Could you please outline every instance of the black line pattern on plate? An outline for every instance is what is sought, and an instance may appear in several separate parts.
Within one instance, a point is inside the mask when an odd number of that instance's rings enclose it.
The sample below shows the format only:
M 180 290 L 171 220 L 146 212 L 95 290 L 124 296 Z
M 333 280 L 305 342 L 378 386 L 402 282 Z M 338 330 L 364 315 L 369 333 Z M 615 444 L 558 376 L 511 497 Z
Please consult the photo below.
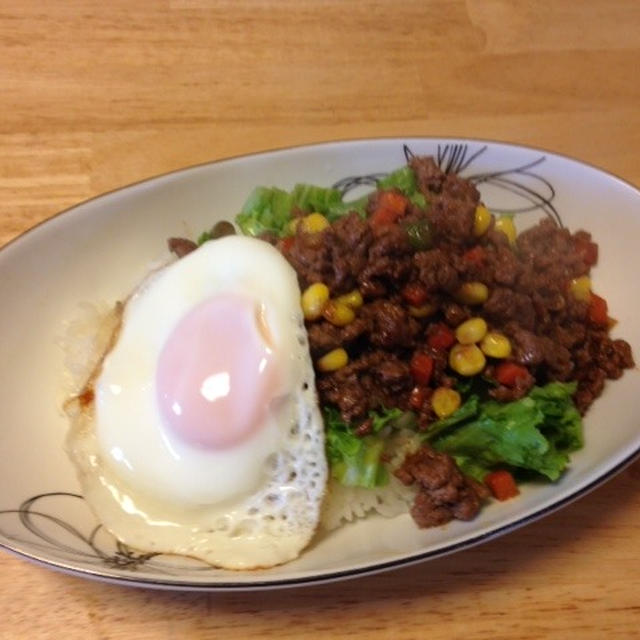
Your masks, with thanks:
M 212 566 L 196 561 L 194 566 L 182 566 L 161 562 L 169 556 L 165 554 L 136 551 L 111 536 L 100 523 L 95 525 L 88 535 L 72 524 L 49 512 L 47 503 L 59 499 L 77 500 L 86 505 L 82 496 L 69 492 L 60 491 L 40 494 L 27 499 L 16 509 L 0 510 L 0 525 L 2 516 L 17 515 L 26 535 L 30 534 L 35 539 L 27 540 L 21 537 L 9 535 L 0 528 L 0 533 L 5 539 L 41 550 L 54 550 L 89 564 L 100 565 L 120 570 L 133 572 L 142 567 L 160 575 L 182 575 L 185 571 L 198 573 L 217 570 Z M 534 170 L 544 163 L 547 158 L 543 155 L 532 161 L 512 168 L 463 176 L 477 185 L 487 184 L 493 187 L 516 196 L 526 202 L 520 207 L 504 207 L 496 203 L 486 203 L 494 213 L 510 213 L 515 214 L 541 210 L 557 224 L 562 227 L 562 221 L 552 202 L 556 194 L 554 187 L 548 180 Z M 476 159 L 489 151 L 488 145 L 483 145 L 473 150 L 468 142 L 438 145 L 434 156 L 437 164 L 446 174 L 460 174 L 470 168 Z M 347 177 L 332 185 L 344 195 L 358 187 L 375 187 L 379 180 L 390 174 L 383 172 Z M 406 143 L 402 148 L 407 163 L 416 155 Z M 38 520 L 47 525 L 47 530 L 38 524 Z M 73 540 L 77 547 L 63 540 Z M 54 536 L 50 530 L 60 534 L 60 538 Z M 100 537 L 105 538 L 105 542 L 99 542 Z M 532 181 L 538 188 L 531 186 Z
M 120 542 L 114 540 L 115 550 L 106 550 L 100 547 L 96 540 L 98 532 L 103 529 L 102 525 L 96 525 L 89 535 L 85 535 L 77 528 L 70 523 L 48 512 L 46 503 L 52 498 L 69 498 L 85 502 L 81 495 L 68 492 L 51 492 L 34 496 L 24 501 L 17 509 L 0 511 L 0 516 L 13 514 L 17 515 L 24 529 L 35 537 L 43 548 L 52 547 L 59 551 L 73 555 L 77 555 L 87 560 L 96 559 L 108 566 L 127 569 L 134 569 L 159 554 L 137 552 Z M 68 538 L 80 544 L 75 546 L 53 536 L 51 530 L 62 534 L 61 538 Z M 48 525 L 47 530 L 38 522 Z M 12 537 L 4 534 L 8 539 Z
M 382 173 L 377 173 L 360 176 L 347 177 L 340 180 L 333 184 L 333 188 L 339 190 L 343 196 L 350 191 L 358 187 L 375 187 L 378 181 L 387 176 L 387 173 L 381 172 Z
M 540 210 L 558 226 L 563 226 L 560 216 L 553 203 L 557 192 L 549 180 L 534 170 L 546 161 L 546 156 L 542 155 L 533 161 L 514 167 L 488 172 L 477 173 L 463 176 L 477 186 L 485 184 L 521 200 L 523 204 L 511 206 L 498 202 L 489 202 L 485 203 L 492 212 L 499 214 L 521 214 Z M 477 159 L 489 151 L 489 146 L 485 144 L 472 150 L 469 143 L 438 144 L 433 155 L 436 163 L 444 173 L 460 175 L 472 166 Z M 344 196 L 351 190 L 357 187 L 368 186 L 375 187 L 379 180 L 389 175 L 388 173 L 375 173 L 359 176 L 353 176 L 342 179 L 333 185 Z M 406 144 L 402 148 L 407 163 L 418 155 Z
M 119 541 L 98 523 L 87 535 L 71 523 L 55 515 L 50 511 L 56 509 L 56 502 L 61 499 L 77 501 L 85 507 L 86 503 L 80 494 L 60 491 L 40 494 L 27 499 L 16 509 L 0 510 L 0 517 L 16 515 L 26 534 L 31 534 L 31 541 L 9 535 L 0 528 L 0 534 L 10 541 L 26 543 L 40 551 L 52 550 L 88 564 L 102 566 L 125 571 L 135 571 L 141 567 L 163 575 L 179 575 L 187 571 L 191 572 L 214 571 L 214 567 L 194 560 L 195 566 L 181 566 L 175 563 L 159 562 L 155 560 L 171 558 L 166 554 L 138 551 Z

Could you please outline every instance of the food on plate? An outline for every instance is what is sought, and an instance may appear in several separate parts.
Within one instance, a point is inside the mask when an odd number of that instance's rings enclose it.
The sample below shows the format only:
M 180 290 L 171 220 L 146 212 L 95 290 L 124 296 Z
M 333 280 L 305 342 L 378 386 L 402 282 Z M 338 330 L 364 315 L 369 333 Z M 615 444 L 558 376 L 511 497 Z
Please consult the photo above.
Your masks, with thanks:
M 421 528 L 474 517 L 490 495 L 502 501 L 518 494 L 518 482 L 531 478 L 557 481 L 568 466 L 570 454 L 583 446 L 582 416 L 602 391 L 606 380 L 617 378 L 634 363 L 629 343 L 610 337 L 611 320 L 605 299 L 593 290 L 589 272 L 598 259 L 598 247 L 587 231 L 570 232 L 548 217 L 519 233 L 512 215 L 495 215 L 485 206 L 474 183 L 440 169 L 433 158 L 412 156 L 408 164 L 378 181 L 372 193 L 346 203 L 340 190 L 300 184 L 289 192 L 277 188 L 257 187 L 235 220 L 243 234 L 259 237 L 277 247 L 296 270 L 324 420 L 331 477 L 328 505 L 333 525 L 374 510 L 383 511 L 395 500 L 410 500 L 413 518 Z
M 411 156 L 407 165 L 377 180 L 371 193 L 349 202 L 340 189 L 298 184 L 292 191 L 259 186 L 250 195 L 234 224 L 223 220 L 195 239 L 169 238 L 168 247 L 177 259 L 151 273 L 131 296 L 103 317 L 85 361 L 91 366 L 87 382 L 65 405 L 72 422 L 66 443 L 87 500 L 99 519 L 121 542 L 145 552 L 189 555 L 226 569 L 269 567 L 298 557 L 319 526 L 329 529 L 374 512 L 390 517 L 409 511 L 419 528 L 474 518 L 489 499 L 514 499 L 523 480 L 558 480 L 569 466 L 571 453 L 583 447 L 582 417 L 606 385 L 634 364 L 630 344 L 609 334 L 613 324 L 605 299 L 594 290 L 589 272 L 598 260 L 598 247 L 586 230 L 572 233 L 547 217 L 528 229 L 518 230 L 513 217 L 489 211 L 473 182 L 440 169 L 433 158 Z
M 65 404 L 72 423 L 66 446 L 77 470 L 86 500 L 104 525 L 126 545 L 151 553 L 172 553 L 196 557 L 223 568 L 248 569 L 271 566 L 294 559 L 309 542 L 318 524 L 327 475 L 322 419 L 318 409 L 314 377 L 299 301 L 300 292 L 294 270 L 274 247 L 253 238 L 234 236 L 207 243 L 197 251 L 153 272 L 128 299 L 105 318 L 107 339 L 101 358 L 81 392 Z

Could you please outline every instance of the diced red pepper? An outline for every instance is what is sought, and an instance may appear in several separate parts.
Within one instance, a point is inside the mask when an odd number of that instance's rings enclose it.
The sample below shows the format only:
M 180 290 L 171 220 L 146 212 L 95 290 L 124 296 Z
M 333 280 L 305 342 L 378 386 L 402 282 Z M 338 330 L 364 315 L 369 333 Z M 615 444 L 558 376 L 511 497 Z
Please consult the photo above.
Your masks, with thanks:
M 486 251 L 481 245 L 477 245 L 472 248 L 466 251 L 462 256 L 464 260 L 476 266 L 482 266 L 486 258 Z
M 576 252 L 586 266 L 591 267 L 597 263 L 598 259 L 598 245 L 595 243 L 585 238 L 578 238 L 575 242 L 575 248 Z
M 426 398 L 426 388 L 417 386 L 412 389 L 409 398 L 409 404 L 412 408 L 419 411 L 422 407 Z
M 404 214 L 407 208 L 409 201 L 407 197 L 397 191 L 390 190 L 388 191 L 384 191 L 379 193 L 377 201 L 378 208 L 379 207 L 392 210 L 399 214 L 399 215 Z
M 376 209 L 374 213 L 371 215 L 370 220 L 371 225 L 375 228 L 379 228 L 392 225 L 396 223 L 401 214 L 388 209 Z
M 282 253 L 288 253 L 291 249 L 293 245 L 295 238 L 294 236 L 290 236 L 283 238 L 280 244 L 281 252 Z
M 443 350 L 447 350 L 455 344 L 456 340 L 453 330 L 443 323 L 438 323 L 433 325 L 428 329 L 427 344 L 434 349 Z
M 427 385 L 429 382 L 433 372 L 434 362 L 432 357 L 425 353 L 419 352 L 412 357 L 410 364 L 410 373 L 417 384 L 423 385 Z
M 420 307 L 427 301 L 428 295 L 426 288 L 418 283 L 409 283 L 402 289 L 402 296 L 407 303 L 415 307 Z
M 383 191 L 378 196 L 375 209 L 372 213 L 369 220 L 372 226 L 377 228 L 394 224 L 405 214 L 409 201 L 404 195 L 396 191 Z
M 494 376 L 497 381 L 504 386 L 511 387 L 515 386 L 518 380 L 527 378 L 530 375 L 526 367 L 513 362 L 501 362 L 495 369 Z
M 594 324 L 601 326 L 607 326 L 609 320 L 608 315 L 608 308 L 606 300 L 596 294 L 591 293 L 589 298 L 588 313 L 590 321 Z
M 497 500 L 503 501 L 514 497 L 519 494 L 519 490 L 512 474 L 506 470 L 498 470 L 488 473 L 484 478 L 484 482 Z

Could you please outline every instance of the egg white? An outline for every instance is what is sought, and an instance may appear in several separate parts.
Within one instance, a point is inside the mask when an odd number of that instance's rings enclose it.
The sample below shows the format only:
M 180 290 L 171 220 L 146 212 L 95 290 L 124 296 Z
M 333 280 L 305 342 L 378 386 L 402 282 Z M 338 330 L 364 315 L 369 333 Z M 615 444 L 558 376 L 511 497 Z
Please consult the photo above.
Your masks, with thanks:
M 327 476 L 322 421 L 315 396 L 313 371 L 299 304 L 299 290 L 295 273 L 278 251 L 263 241 L 234 236 L 206 243 L 198 250 L 150 276 L 125 304 L 119 332 L 89 384 L 95 395 L 95 402 L 81 401 L 83 393 L 66 405 L 73 424 L 67 438 L 67 450 L 77 469 L 84 495 L 101 522 L 122 542 L 141 550 L 194 556 L 221 567 L 241 569 L 271 566 L 295 558 L 309 541 L 317 527 Z M 161 428 L 161 418 L 156 399 L 155 371 L 161 347 L 184 314 L 212 295 L 227 292 L 241 293 L 261 304 L 285 373 L 280 397 L 273 401 L 263 427 L 239 445 L 223 450 L 209 450 L 188 445 Z

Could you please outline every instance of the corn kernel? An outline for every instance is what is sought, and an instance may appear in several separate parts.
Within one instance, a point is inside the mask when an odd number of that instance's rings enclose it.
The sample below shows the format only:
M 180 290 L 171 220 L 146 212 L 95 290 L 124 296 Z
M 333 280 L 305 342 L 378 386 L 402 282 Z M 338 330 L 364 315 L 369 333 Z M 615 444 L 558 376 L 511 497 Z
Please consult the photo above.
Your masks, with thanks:
M 478 346 L 474 344 L 469 345 L 459 344 L 455 344 L 452 348 L 449 354 L 449 366 L 456 372 L 464 376 L 472 376 L 481 372 L 486 364 L 485 356 Z
M 321 213 L 312 213 L 302 218 L 302 230 L 306 233 L 317 233 L 322 231 L 330 225 L 329 221 Z
M 484 205 L 478 205 L 476 208 L 474 218 L 474 227 L 473 232 L 476 237 L 482 236 L 489 229 L 493 216 Z
M 476 305 L 484 303 L 488 299 L 489 291 L 487 286 L 480 282 L 466 282 L 458 290 L 455 296 L 458 301 L 464 304 L 472 305 Z
M 456 390 L 444 387 L 439 387 L 434 392 L 431 398 L 431 405 L 434 411 L 439 418 L 444 418 L 454 413 L 461 406 L 461 396 Z
M 458 326 L 455 331 L 456 339 L 462 344 L 473 344 L 481 341 L 487 332 L 488 327 L 486 321 L 480 317 L 474 317 L 465 321 Z
M 576 299 L 585 302 L 589 302 L 591 294 L 591 282 L 589 276 L 580 276 L 582 277 L 575 278 L 570 281 L 569 290 Z
M 409 304 L 408 309 L 409 315 L 416 318 L 422 318 L 427 317 L 433 314 L 437 310 L 437 306 L 432 303 L 427 303 L 418 307 L 410 305 Z
M 498 332 L 492 331 L 485 335 L 480 344 L 480 348 L 484 354 L 493 358 L 506 358 L 510 356 L 512 348 L 509 339 L 504 335 Z
M 338 303 L 344 304 L 353 309 L 360 308 L 363 304 L 363 299 L 359 289 L 354 290 L 342 295 L 335 298 L 335 301 Z
M 323 310 L 329 299 L 330 293 L 328 287 L 323 283 L 314 283 L 307 288 L 301 295 L 301 306 L 305 320 L 317 320 L 322 314 Z
M 342 348 L 336 348 L 318 359 L 316 363 L 318 369 L 323 372 L 329 372 L 338 370 L 345 366 L 348 362 L 348 353 Z
M 516 229 L 512 216 L 506 215 L 497 218 L 494 227 L 497 231 L 504 233 L 507 237 L 511 245 L 515 244 L 517 234 Z
M 323 317 L 335 326 L 344 326 L 352 322 L 355 318 L 355 313 L 352 308 L 351 308 L 345 304 L 337 302 L 334 300 L 330 300 L 323 308 L 322 313 Z
M 302 218 L 298 217 L 293 217 L 289 222 L 287 226 L 287 229 L 289 233 L 289 235 L 295 235 L 298 226 Z

